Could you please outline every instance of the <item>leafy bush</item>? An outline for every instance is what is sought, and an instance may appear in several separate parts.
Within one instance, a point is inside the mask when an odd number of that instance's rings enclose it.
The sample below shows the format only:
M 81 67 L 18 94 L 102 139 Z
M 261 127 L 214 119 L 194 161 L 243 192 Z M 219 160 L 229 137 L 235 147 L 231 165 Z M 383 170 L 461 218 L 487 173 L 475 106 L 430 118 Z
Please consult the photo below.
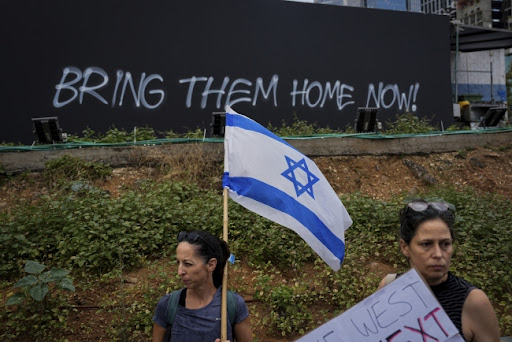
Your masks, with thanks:
M 120 260 L 131 267 L 139 265 L 142 256 L 161 255 L 165 248 L 175 248 L 175 236 L 181 230 L 206 229 L 217 226 L 219 233 L 222 228 L 222 206 L 221 199 L 216 193 L 201 190 L 196 187 L 173 182 L 160 184 L 147 184 L 138 191 L 128 191 L 118 198 L 113 198 L 106 193 L 87 188 L 75 193 L 58 194 L 41 198 L 36 205 L 31 204 L 21 205 L 0 223 L 0 242 L 5 243 L 0 254 L 4 265 L 1 275 L 7 276 L 18 267 L 14 260 L 36 259 L 54 263 L 63 267 L 77 267 L 84 272 L 101 273 L 110 271 L 115 268 Z
M 455 124 L 450 126 L 445 130 L 448 131 L 470 131 L 471 129 L 471 127 L 467 125 L 461 124 Z
M 128 142 L 149 140 L 153 140 L 157 138 L 154 129 L 148 126 L 142 127 L 134 127 L 134 130 L 128 132 L 124 129 L 119 129 L 113 126 L 104 134 L 95 132 L 88 127 L 82 131 L 82 137 L 78 136 L 79 135 L 68 134 L 68 141 L 83 141 L 99 143 L 123 143 Z
M 396 121 L 386 121 L 386 130 L 382 133 L 385 134 L 391 135 L 398 134 L 407 134 L 424 133 L 438 130 L 437 128 L 433 127 L 428 119 L 424 117 L 420 119 L 420 118 L 411 113 L 405 113 L 401 115 L 396 115 Z
M 70 181 L 85 180 L 89 181 L 99 179 L 103 179 L 111 175 L 112 169 L 108 164 L 88 162 L 76 157 L 66 154 L 58 158 L 49 161 L 45 163 L 45 168 L 43 174 L 46 181 L 51 187 L 63 184 Z
M 29 274 L 18 281 L 13 287 L 21 290 L 8 297 L 6 305 L 15 307 L 15 309 L 4 312 L 0 319 L 5 330 L 0 336 L 5 339 L 26 338 L 37 341 L 56 341 L 63 340 L 62 335 L 67 329 L 66 319 L 69 311 L 65 298 L 60 294 L 60 290 L 76 291 L 71 279 L 68 277 L 69 271 L 63 269 L 53 268 L 48 271 L 44 272 L 46 266 L 35 261 L 29 261 L 25 264 L 24 271 Z
M 278 136 L 311 136 L 317 134 L 338 134 L 347 133 L 345 134 L 355 133 L 353 125 L 347 124 L 344 131 L 339 129 L 332 129 L 328 127 L 322 128 L 315 123 L 311 124 L 304 120 L 299 120 L 296 114 L 295 114 L 291 125 L 289 125 L 283 120 L 280 127 L 275 127 L 269 123 L 267 128 Z M 386 121 L 386 130 L 380 133 L 385 135 L 404 134 L 427 133 L 425 132 L 437 131 L 438 129 L 432 126 L 429 119 L 425 118 L 420 118 L 411 113 L 406 113 L 402 114 L 397 114 L 394 121 L 390 120 Z
M 316 134 L 329 134 L 342 133 L 342 131 L 329 128 L 328 126 L 324 128 L 320 128 L 316 123 L 311 124 L 304 120 L 300 120 L 295 113 L 294 115 L 292 125 L 288 125 L 284 119 L 280 127 L 274 127 L 270 122 L 267 127 L 270 131 L 279 136 L 289 137 L 290 136 L 310 136 Z
M 174 254 L 177 233 L 182 230 L 205 229 L 220 237 L 222 230 L 222 197 L 218 190 L 203 189 L 196 185 L 170 181 L 142 183 L 139 189 L 125 192 L 116 198 L 94 188 L 82 187 L 78 191 L 58 192 L 40 198 L 37 203 L 22 203 L 5 213 L 0 213 L 0 276 L 8 281 L 16 275 L 25 260 L 38 260 L 46 264 L 73 269 L 76 275 L 102 274 L 115 271 L 122 265 L 125 271 L 132 269 L 146 260 Z M 346 232 L 346 255 L 341 271 L 334 272 L 320 260 L 307 244 L 293 232 L 261 217 L 232 202 L 229 203 L 230 246 L 237 259 L 246 262 L 260 272 L 255 289 L 255 298 L 265 303 L 269 310 L 268 317 L 261 319 L 273 322 L 277 333 L 286 336 L 296 336 L 357 303 L 375 291 L 380 279 L 366 265 L 383 262 L 401 272 L 409 268 L 398 247 L 398 212 L 404 201 L 404 195 L 385 202 L 355 193 L 344 196 L 342 200 L 355 223 Z M 447 188 L 433 188 L 418 197 L 441 198 L 456 205 L 458 240 L 452 266 L 454 273 L 467 279 L 485 291 L 495 306 L 504 333 L 512 334 L 512 321 L 510 314 L 512 300 L 510 250 L 512 239 L 507 230 L 512 216 L 511 201 L 495 195 L 481 196 L 470 190 L 460 191 Z M 111 305 L 115 319 L 109 333 L 112 339 L 121 339 L 125 336 L 147 336 L 150 328 L 145 322 L 149 319 L 157 299 L 164 293 L 163 289 L 153 290 L 147 287 L 145 298 L 127 303 L 119 300 Z M 274 275 L 287 273 L 287 283 L 278 283 Z M 325 309 L 320 312 L 311 312 L 311 307 L 320 303 Z
M 285 267 L 295 269 L 299 268 L 304 262 L 314 260 L 316 255 L 308 246 L 297 234 L 253 213 L 231 201 L 229 209 L 230 233 L 230 245 L 236 256 L 236 253 L 245 254 L 243 251 L 251 250 L 249 261 L 252 264 L 257 264 L 270 262 L 280 267 Z
M 345 196 L 342 200 L 353 221 L 353 225 L 347 230 L 345 239 L 350 244 L 349 248 L 353 249 L 364 250 L 369 253 L 368 257 L 374 260 L 380 260 L 387 262 L 394 260 L 400 260 L 401 256 L 398 245 L 399 238 L 398 229 L 398 213 L 402 205 L 401 199 L 397 198 L 392 201 L 386 202 L 382 202 L 374 200 L 362 194 L 357 193 Z M 370 244 L 372 249 L 367 249 Z
M 196 139 L 200 139 L 204 138 L 205 134 L 205 132 L 204 130 L 200 128 L 196 128 L 195 130 L 186 132 L 180 136 L 184 137 L 182 138 Z
M 113 318 L 111 325 L 107 331 L 108 335 L 112 341 L 139 341 L 151 338 L 153 325 L 152 319 L 157 302 L 164 294 L 180 288 L 177 280 L 177 276 L 173 277 L 160 269 L 152 270 L 150 275 L 142 281 L 140 287 L 130 287 L 122 284 L 119 290 L 109 294 L 109 298 L 103 302 L 100 311 L 106 311 L 112 314 Z M 157 280 L 158 286 L 151 286 L 151 282 Z M 149 265 L 149 269 L 155 268 Z M 142 296 L 136 295 L 142 292 Z
M 41 311 L 44 312 L 46 308 L 47 300 L 47 295 L 50 291 L 50 287 L 49 283 L 54 283 L 53 290 L 58 289 L 62 289 L 74 292 L 75 289 L 70 278 L 66 276 L 71 272 L 66 270 L 57 268 L 53 268 L 46 272 L 42 273 L 46 266 L 34 261 L 29 261 L 25 264 L 24 271 L 30 274 L 19 280 L 14 286 L 14 288 L 22 288 L 22 291 L 16 293 L 7 300 L 6 305 L 17 305 L 24 302 L 29 294 L 31 298 L 38 302 L 41 302 Z
M 274 274 L 279 274 L 281 271 L 272 271 L 272 265 L 269 261 L 263 268 L 258 271 L 260 273 L 255 284 L 255 298 L 265 303 L 270 310 L 269 319 L 272 328 L 282 336 L 287 336 L 298 333 L 302 335 L 307 331 L 313 317 L 307 306 L 312 303 L 317 299 L 308 289 L 304 282 L 300 282 L 298 278 L 293 279 L 290 283 L 294 285 L 273 285 L 274 279 Z
M 304 334 L 308 325 L 312 321 L 312 316 L 307 307 L 308 301 L 312 299 L 306 293 L 297 283 L 293 288 L 286 285 L 281 285 L 273 289 L 270 298 L 270 305 L 271 311 L 270 315 L 271 321 L 275 328 L 284 336 L 291 334 L 289 333 L 297 332 L 300 334 Z

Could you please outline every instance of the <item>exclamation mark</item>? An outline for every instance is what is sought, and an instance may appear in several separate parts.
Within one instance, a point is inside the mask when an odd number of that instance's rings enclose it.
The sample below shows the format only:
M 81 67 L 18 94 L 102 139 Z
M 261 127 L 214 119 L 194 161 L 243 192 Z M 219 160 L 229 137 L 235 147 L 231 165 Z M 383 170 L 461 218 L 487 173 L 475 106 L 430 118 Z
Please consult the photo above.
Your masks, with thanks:
M 416 82 L 413 96 L 413 100 L 412 111 L 415 112 L 416 112 L 417 108 L 416 103 L 415 105 L 417 95 L 419 88 L 419 83 L 417 83 Z

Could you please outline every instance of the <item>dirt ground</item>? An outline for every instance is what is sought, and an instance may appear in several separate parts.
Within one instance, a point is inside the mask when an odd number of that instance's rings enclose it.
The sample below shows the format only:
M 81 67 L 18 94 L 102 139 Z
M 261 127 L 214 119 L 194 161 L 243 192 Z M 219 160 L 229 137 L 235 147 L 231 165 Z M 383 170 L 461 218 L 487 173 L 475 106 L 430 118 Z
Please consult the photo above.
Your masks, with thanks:
M 496 192 L 512 199 L 512 151 L 506 148 L 492 149 L 479 148 L 468 152 L 457 152 L 437 154 L 406 156 L 370 156 L 322 158 L 315 160 L 337 193 L 351 193 L 357 191 L 367 194 L 376 199 L 386 200 L 391 196 L 405 191 L 413 194 L 431 184 L 453 186 L 458 189 L 469 186 L 483 193 Z
M 360 192 L 380 200 L 385 200 L 396 194 L 406 192 L 412 195 L 432 184 L 451 186 L 460 189 L 469 186 L 482 193 L 498 193 L 512 200 L 512 144 L 498 148 L 478 148 L 473 150 L 438 154 L 394 156 L 352 156 L 315 158 L 315 162 L 338 194 Z M 110 341 L 106 332 L 111 323 L 112 315 L 104 312 L 98 313 L 101 303 L 120 284 L 110 284 L 92 289 L 79 289 L 71 298 L 76 311 L 70 315 L 69 324 L 75 332 L 67 338 L 71 341 Z M 8 210 L 14 199 L 22 197 L 35 199 L 47 191 L 39 173 L 33 173 L 9 182 L 0 187 L 0 211 Z M 99 185 L 115 196 L 128 186 L 140 180 L 159 176 L 149 168 L 126 167 L 115 169 L 109 180 Z M 247 265 L 242 265 L 229 274 L 242 288 L 250 288 L 252 269 Z M 294 340 L 280 338 L 269 333 L 264 326 L 254 326 L 253 329 L 258 341 L 274 342 Z M 149 269 L 141 269 L 124 275 L 124 286 L 133 286 L 147 277 Z M 252 299 L 252 293 L 242 293 L 248 304 L 252 315 L 262 317 L 267 309 Z M 175 266 L 163 261 L 162 266 L 169 274 L 173 274 Z M 389 270 L 384 267 L 377 267 L 376 272 L 384 274 Z

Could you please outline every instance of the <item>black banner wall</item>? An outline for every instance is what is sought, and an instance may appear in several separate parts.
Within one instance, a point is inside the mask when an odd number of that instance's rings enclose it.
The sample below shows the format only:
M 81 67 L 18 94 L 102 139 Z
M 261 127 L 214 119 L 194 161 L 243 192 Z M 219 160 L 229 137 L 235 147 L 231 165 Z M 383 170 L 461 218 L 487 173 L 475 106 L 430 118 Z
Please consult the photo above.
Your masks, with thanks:
M 448 126 L 452 121 L 450 74 L 450 30 L 448 17 L 415 13 L 334 6 L 273 0 L 101 1 L 2 1 L 0 18 L 4 66 L 1 81 L 0 141 L 33 143 L 32 117 L 58 116 L 64 132 L 79 134 L 87 127 L 97 132 L 104 132 L 112 126 L 129 130 L 147 125 L 161 132 L 170 131 L 181 132 L 210 126 L 213 112 L 223 111 L 227 105 L 265 125 L 279 125 L 283 119 L 291 123 L 295 114 L 300 119 L 335 128 L 353 125 L 358 107 L 379 107 L 378 119 L 384 122 L 399 113 L 410 112 Z

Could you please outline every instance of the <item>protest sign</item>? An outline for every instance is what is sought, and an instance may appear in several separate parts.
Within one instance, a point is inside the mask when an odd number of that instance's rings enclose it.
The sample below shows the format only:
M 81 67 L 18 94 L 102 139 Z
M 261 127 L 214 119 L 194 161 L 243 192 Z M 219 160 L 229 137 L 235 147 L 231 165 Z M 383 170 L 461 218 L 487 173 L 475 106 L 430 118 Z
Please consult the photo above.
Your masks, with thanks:
M 442 308 L 430 289 L 419 275 L 416 270 L 412 269 L 394 281 L 337 317 L 304 336 L 295 342 L 363 342 L 367 341 L 376 342 L 428 341 L 443 342 L 457 342 L 464 341 L 456 328 Z

